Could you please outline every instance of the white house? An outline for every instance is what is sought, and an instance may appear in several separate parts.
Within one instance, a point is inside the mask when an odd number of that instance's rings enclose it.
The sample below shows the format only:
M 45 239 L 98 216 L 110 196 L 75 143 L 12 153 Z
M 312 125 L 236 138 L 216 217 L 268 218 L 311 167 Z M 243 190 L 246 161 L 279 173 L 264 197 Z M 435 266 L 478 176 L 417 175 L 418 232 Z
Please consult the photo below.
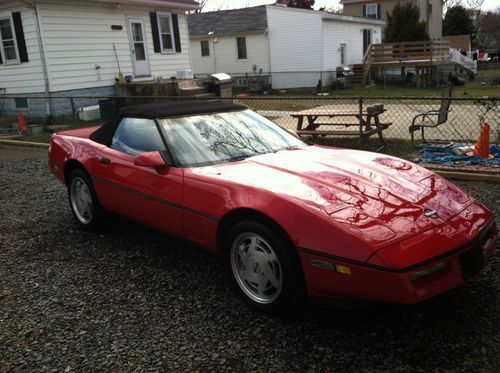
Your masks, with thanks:
M 198 8 L 198 3 L 192 0 L 88 0 L 84 1 L 66 0 L 27 0 L 23 1 L 0 1 L 0 96 L 20 95 L 18 99 L 4 101 L 4 109 L 24 109 L 36 104 L 37 100 L 31 101 L 21 96 L 49 95 L 54 96 L 99 96 L 112 95 L 116 77 L 120 72 L 135 77 L 175 76 L 178 70 L 192 70 L 186 11 Z
M 335 69 L 341 65 L 351 65 L 362 62 L 364 52 L 370 43 L 381 43 L 383 21 L 318 11 L 293 8 L 276 5 L 265 5 L 241 9 L 194 14 L 188 17 L 193 69 L 194 73 L 198 76 L 219 72 L 226 72 L 234 78 L 237 85 L 245 85 L 259 74 L 264 81 L 268 78 L 273 89 L 305 87 L 316 86 L 320 77 L 324 84 L 328 84 L 335 76 Z

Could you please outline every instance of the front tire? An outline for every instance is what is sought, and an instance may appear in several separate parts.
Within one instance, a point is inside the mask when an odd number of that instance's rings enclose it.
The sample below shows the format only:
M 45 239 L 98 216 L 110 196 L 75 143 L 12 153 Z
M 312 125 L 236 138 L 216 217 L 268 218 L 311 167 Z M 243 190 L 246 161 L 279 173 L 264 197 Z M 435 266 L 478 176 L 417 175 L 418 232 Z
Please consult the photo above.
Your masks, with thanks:
M 245 301 L 255 308 L 272 313 L 281 313 L 298 304 L 303 297 L 303 277 L 297 262 L 293 256 L 293 249 L 282 236 L 257 221 L 244 221 L 235 225 L 229 232 L 226 251 L 228 263 L 236 286 Z
M 71 210 L 79 226 L 87 230 L 91 230 L 97 228 L 100 224 L 102 220 L 102 216 L 103 212 L 101 208 L 91 180 L 87 173 L 80 169 L 76 169 L 70 173 L 68 180 L 68 197 Z

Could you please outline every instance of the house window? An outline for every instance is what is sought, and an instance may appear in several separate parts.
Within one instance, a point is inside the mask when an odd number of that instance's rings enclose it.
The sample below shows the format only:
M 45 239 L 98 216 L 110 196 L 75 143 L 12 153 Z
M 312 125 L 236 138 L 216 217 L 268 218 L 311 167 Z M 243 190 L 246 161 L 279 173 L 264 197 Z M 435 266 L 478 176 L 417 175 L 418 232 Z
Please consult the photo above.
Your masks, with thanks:
M 0 18 L 0 53 L 2 60 L 6 63 L 19 63 L 19 55 L 15 38 L 15 34 L 12 21 L 10 17 L 5 18 Z
M 378 5 L 376 4 L 367 4 L 366 7 L 366 18 L 375 19 L 379 19 L 378 10 Z
M 209 40 L 203 40 L 200 42 L 201 46 L 201 56 L 210 56 Z
M 237 40 L 237 49 L 238 59 L 247 59 L 246 40 L 246 38 L 244 37 L 238 37 Z
M 428 4 L 428 21 L 432 21 L 432 4 L 430 1 Z
M 244 78 L 240 78 L 236 79 L 236 86 L 241 87 L 246 87 L 248 84 L 248 80 Z
M 347 64 L 346 63 L 346 44 L 344 43 L 343 42 L 340 46 L 339 50 L 340 52 L 340 61 L 341 65 Z
M 14 98 L 15 104 L 16 109 L 27 109 L 28 107 L 28 99 L 24 97 L 20 97 L 22 98 Z
M 157 13 L 158 21 L 158 25 L 160 37 L 161 49 L 163 51 L 173 51 L 173 40 L 172 23 L 172 19 L 171 14 L 167 13 Z

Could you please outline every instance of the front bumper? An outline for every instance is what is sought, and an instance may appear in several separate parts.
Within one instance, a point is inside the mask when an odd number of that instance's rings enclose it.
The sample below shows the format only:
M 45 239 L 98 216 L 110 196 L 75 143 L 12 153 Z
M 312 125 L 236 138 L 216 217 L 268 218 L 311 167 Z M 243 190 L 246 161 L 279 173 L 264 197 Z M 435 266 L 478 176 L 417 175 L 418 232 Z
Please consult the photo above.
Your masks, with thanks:
M 478 273 L 490 262 L 497 240 L 497 230 L 495 221 L 491 220 L 471 241 L 439 256 L 405 268 L 398 268 L 384 267 L 368 263 L 362 263 L 331 257 L 307 250 L 299 250 L 300 257 L 303 267 L 309 295 L 315 297 L 331 298 L 336 297 L 358 298 L 370 300 L 404 304 L 410 304 L 417 303 L 448 291 L 460 285 Z M 350 275 L 335 270 L 337 265 L 350 267 Z M 420 275 L 432 267 L 440 269 L 429 274 L 422 276 Z

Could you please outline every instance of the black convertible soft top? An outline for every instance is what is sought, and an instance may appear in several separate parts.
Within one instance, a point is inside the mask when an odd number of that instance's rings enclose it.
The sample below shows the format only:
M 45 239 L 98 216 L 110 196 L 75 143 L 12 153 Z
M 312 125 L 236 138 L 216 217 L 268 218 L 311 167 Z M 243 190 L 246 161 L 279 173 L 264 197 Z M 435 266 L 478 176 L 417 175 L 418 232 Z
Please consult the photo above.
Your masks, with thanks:
M 118 110 L 117 114 L 108 122 L 104 124 L 90 135 L 90 139 L 96 142 L 107 145 L 109 144 L 120 121 L 123 117 L 151 119 L 176 117 L 200 114 L 205 114 L 243 110 L 247 108 L 241 105 L 220 101 L 201 101 L 197 100 L 193 101 L 186 101 L 151 103 L 147 104 L 124 107 Z

